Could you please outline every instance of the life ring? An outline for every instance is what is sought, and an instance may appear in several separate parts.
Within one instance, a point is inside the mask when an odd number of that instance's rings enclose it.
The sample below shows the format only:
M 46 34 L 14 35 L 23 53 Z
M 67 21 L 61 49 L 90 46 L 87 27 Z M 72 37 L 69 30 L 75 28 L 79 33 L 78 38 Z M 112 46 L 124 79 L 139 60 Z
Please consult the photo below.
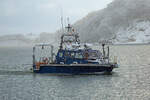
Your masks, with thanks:
M 48 64 L 49 61 L 47 57 L 45 58 L 44 58 L 43 62 L 44 64 Z

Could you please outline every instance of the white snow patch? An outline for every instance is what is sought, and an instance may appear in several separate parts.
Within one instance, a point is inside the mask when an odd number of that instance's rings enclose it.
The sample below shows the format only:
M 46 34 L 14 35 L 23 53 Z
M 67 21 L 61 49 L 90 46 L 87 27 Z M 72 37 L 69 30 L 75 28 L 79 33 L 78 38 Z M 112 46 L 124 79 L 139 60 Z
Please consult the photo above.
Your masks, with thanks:
M 144 21 L 140 22 L 136 21 L 134 23 L 125 29 L 121 28 L 120 28 L 116 34 L 116 38 L 114 42 L 117 43 L 150 43 L 150 22 L 148 21 Z

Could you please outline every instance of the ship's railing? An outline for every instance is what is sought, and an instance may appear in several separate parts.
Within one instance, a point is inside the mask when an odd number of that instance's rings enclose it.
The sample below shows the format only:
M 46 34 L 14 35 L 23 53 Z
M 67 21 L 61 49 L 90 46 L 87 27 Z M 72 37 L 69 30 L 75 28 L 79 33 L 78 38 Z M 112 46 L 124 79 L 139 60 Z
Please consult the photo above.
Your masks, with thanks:
M 54 56 L 53 49 L 54 51 L 54 46 L 50 44 L 38 44 L 34 46 L 33 49 L 33 66 L 36 66 L 42 63 L 42 64 L 46 64 L 53 63 L 54 62 L 53 58 L 54 60 Z

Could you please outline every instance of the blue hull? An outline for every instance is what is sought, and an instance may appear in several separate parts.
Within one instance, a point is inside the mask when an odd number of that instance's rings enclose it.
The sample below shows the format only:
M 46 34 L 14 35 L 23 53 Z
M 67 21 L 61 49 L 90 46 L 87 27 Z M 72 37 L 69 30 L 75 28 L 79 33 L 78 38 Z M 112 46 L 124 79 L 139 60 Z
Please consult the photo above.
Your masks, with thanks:
M 39 70 L 34 70 L 35 73 L 59 73 L 74 74 L 79 74 L 86 73 L 101 72 L 110 72 L 118 65 L 108 65 L 106 66 L 107 65 L 102 66 L 104 65 L 95 66 L 97 65 L 93 66 L 60 66 L 54 65 L 56 66 L 46 65 L 41 65 Z

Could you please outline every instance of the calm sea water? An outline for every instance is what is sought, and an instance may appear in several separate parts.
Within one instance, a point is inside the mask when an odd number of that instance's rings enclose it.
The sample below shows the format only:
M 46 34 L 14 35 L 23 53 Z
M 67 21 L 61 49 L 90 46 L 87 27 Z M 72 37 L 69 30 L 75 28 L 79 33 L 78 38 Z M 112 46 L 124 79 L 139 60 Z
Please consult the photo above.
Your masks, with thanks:
M 118 61 L 120 66 L 118 69 L 114 69 L 111 75 L 103 74 L 103 73 L 96 75 L 73 75 L 75 76 L 67 75 L 62 75 L 40 74 L 35 74 L 30 71 L 31 65 L 25 65 L 32 63 L 32 48 L 25 48 L 1 47 L 0 50 L 0 100 L 150 100 L 150 45 L 126 45 L 122 46 L 111 46 L 111 50 L 112 56 L 118 56 Z

